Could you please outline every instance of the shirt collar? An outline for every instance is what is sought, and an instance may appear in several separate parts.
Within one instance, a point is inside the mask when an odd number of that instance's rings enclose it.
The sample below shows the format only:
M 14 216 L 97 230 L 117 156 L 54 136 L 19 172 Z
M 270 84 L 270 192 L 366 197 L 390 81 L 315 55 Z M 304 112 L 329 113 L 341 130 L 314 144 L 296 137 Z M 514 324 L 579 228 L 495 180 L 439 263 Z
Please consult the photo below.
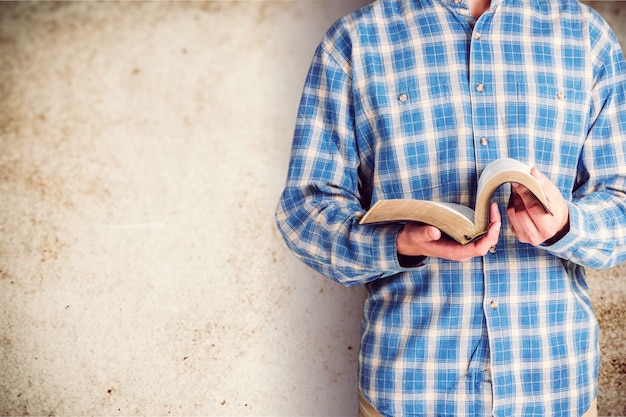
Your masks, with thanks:
M 468 7 L 468 0 L 437 0 L 440 2 L 447 5 L 451 5 L 453 7 L 463 7 L 467 9 Z M 491 3 L 490 8 L 492 9 L 500 5 L 504 0 L 491 0 Z

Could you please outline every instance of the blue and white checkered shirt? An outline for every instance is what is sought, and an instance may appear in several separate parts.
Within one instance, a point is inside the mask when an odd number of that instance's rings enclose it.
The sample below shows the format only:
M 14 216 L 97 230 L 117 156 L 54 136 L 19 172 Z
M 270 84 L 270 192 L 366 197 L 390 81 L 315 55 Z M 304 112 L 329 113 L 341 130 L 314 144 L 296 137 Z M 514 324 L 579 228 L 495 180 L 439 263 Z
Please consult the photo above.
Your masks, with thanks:
M 343 18 L 328 31 L 314 55 L 299 109 L 287 183 L 275 217 L 288 245 L 306 264 L 345 286 L 365 284 L 368 294 L 364 306 L 359 370 L 360 390 L 383 416 L 423 415 L 452 416 L 581 416 L 596 396 L 599 361 L 598 327 L 589 297 L 584 268 L 608 268 L 626 260 L 626 64 L 615 36 L 597 13 L 573 0 L 492 0 L 491 8 L 476 22 L 470 16 L 466 0 L 380 0 Z M 430 258 L 421 267 L 402 268 L 395 248 L 399 225 L 357 225 L 361 214 L 378 199 L 415 198 L 474 205 L 477 177 L 490 161 L 507 156 L 535 166 L 556 184 L 570 205 L 570 231 L 552 246 L 521 244 L 509 230 L 505 216 L 496 252 L 462 263 Z M 502 186 L 494 196 L 503 213 L 511 190 Z

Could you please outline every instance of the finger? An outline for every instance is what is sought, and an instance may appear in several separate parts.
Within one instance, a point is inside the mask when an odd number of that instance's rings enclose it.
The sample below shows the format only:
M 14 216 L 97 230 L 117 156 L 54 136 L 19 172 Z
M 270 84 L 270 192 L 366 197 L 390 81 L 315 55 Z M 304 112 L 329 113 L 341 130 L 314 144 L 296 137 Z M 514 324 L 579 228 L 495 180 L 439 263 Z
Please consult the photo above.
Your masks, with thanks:
M 507 210 L 507 214 L 509 222 L 509 228 L 514 235 L 521 241 L 523 242 L 527 240 L 527 236 L 525 234 L 527 229 L 536 227 L 532 219 L 527 211 L 521 198 L 514 188 L 511 193 Z
M 531 175 L 537 179 L 541 188 L 543 189 L 548 205 L 549 211 L 551 215 L 555 215 L 554 211 L 559 209 L 559 205 L 560 207 L 564 201 L 563 197 L 559 189 L 547 176 L 542 173 L 534 166 L 531 170 Z
M 474 243 L 475 256 L 483 256 L 498 243 L 501 226 L 501 217 L 497 203 L 493 202 L 490 206 L 490 222 L 487 234 Z
M 519 202 L 516 201 L 517 204 L 521 203 L 526 211 L 532 214 L 541 214 L 545 213 L 543 206 L 537 198 L 529 189 L 522 185 L 518 183 L 511 183 L 512 189 L 512 193 L 516 193 L 519 197 Z
M 521 197 L 516 188 L 512 188 L 512 189 L 507 208 L 507 213 L 510 219 L 512 217 L 519 220 L 521 216 L 527 214 L 527 210 Z
M 512 191 L 509 197 L 509 200 L 507 206 L 506 213 L 507 211 L 507 216 L 509 220 L 508 225 L 509 223 L 509 228 L 514 235 L 515 233 L 515 225 L 514 218 L 515 206 L 515 202 L 516 194 Z
M 420 223 L 409 222 L 405 225 L 404 229 L 411 235 L 411 240 L 418 242 L 427 242 L 436 241 L 440 239 L 442 235 L 441 231 L 437 228 L 433 226 Z
M 490 215 L 489 217 L 490 221 L 490 225 L 498 223 L 501 224 L 501 215 L 497 203 L 493 202 L 492 202 L 490 206 Z
M 487 234 L 485 235 L 483 244 L 484 248 L 488 249 L 493 246 L 498 242 L 501 228 L 501 224 L 500 220 L 495 222 L 491 223 Z
M 485 236 L 486 240 L 485 244 L 489 243 L 489 247 L 493 246 L 498 240 L 502 222 L 501 221 L 501 215 L 497 203 L 492 202 L 489 208 L 490 210 L 490 222 L 487 234 Z

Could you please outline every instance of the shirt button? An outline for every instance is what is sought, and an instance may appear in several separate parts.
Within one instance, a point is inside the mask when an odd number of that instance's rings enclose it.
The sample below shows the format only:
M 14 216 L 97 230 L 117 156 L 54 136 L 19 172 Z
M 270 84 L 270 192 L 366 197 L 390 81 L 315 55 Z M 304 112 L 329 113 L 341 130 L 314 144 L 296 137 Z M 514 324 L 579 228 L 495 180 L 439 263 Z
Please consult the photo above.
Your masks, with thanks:
M 488 139 L 486 137 L 482 137 L 480 140 L 480 144 L 483 146 L 486 146 L 488 143 Z
M 563 92 L 558 92 L 557 96 L 558 100 L 563 100 L 565 96 Z
M 493 309 L 497 309 L 498 307 L 498 302 L 496 300 L 492 300 L 490 303 L 490 307 Z
M 476 85 L 476 90 L 479 92 L 483 92 L 484 90 L 484 85 L 481 83 L 480 83 Z
M 400 94 L 398 98 L 401 102 L 405 102 L 408 98 L 408 95 L 404 93 Z
M 492 245 L 489 249 L 489 252 L 493 254 L 494 253 L 496 253 L 497 249 L 495 244 L 493 247 Z
M 477 32 L 474 32 L 473 36 L 475 40 L 480 40 L 481 38 L 481 34 Z

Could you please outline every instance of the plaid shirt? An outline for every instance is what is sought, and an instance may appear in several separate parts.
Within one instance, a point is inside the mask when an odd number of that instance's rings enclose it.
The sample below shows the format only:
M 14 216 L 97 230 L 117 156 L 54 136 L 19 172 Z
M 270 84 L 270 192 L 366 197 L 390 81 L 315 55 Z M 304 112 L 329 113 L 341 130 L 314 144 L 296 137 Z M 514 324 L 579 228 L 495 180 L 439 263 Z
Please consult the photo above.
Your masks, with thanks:
M 359 372 L 360 390 L 383 416 L 417 415 L 580 416 L 596 396 L 599 364 L 598 327 L 590 301 L 583 267 L 608 268 L 626 260 L 626 64 L 615 36 L 596 12 L 572 0 L 492 0 L 491 8 L 477 21 L 472 20 L 465 0 L 380 0 L 343 18 L 328 31 L 314 55 L 299 109 L 287 182 L 276 213 L 277 224 L 294 253 L 315 270 L 346 286 L 365 284 L 368 296 L 364 304 Z M 402 268 L 396 252 L 396 236 L 401 225 L 357 225 L 361 214 L 378 199 L 411 198 L 453 202 L 473 206 L 478 175 L 490 161 L 509 156 L 536 167 L 556 184 L 570 205 L 570 232 L 554 245 L 536 247 L 518 242 L 508 228 L 505 215 L 496 251 L 464 263 L 428 258 L 423 266 Z M 511 190 L 502 186 L 494 196 L 503 213 Z

